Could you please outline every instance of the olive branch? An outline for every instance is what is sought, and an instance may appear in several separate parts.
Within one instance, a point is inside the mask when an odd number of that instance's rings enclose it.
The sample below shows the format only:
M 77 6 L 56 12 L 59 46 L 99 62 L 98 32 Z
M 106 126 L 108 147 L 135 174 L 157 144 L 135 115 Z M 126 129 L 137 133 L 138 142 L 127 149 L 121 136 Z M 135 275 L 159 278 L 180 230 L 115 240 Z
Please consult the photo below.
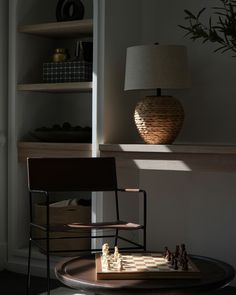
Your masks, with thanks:
M 186 15 L 184 19 L 188 21 L 188 26 L 178 25 L 183 29 L 187 31 L 186 36 L 190 36 L 190 39 L 194 41 L 198 39 L 202 39 L 202 43 L 206 43 L 208 41 L 214 43 L 218 43 L 219 45 L 214 51 L 223 53 L 227 51 L 232 51 L 235 58 L 236 54 L 236 0 L 217 0 L 221 2 L 221 6 L 217 7 L 212 7 L 213 11 L 213 16 L 216 16 L 216 20 L 213 25 L 212 16 L 210 16 L 208 21 L 208 25 L 204 24 L 200 19 L 206 9 L 207 8 L 202 8 L 196 15 L 186 9 L 184 11 Z

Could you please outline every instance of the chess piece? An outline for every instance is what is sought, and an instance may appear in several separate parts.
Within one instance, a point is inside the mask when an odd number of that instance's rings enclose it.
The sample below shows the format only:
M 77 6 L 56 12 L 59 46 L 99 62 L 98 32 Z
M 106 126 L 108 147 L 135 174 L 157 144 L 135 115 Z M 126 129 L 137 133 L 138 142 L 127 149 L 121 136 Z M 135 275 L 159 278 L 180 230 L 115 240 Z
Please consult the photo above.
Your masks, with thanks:
M 167 245 L 166 247 L 165 245 L 164 250 L 163 257 L 166 258 L 168 249 Z
M 123 262 L 121 256 L 118 256 L 117 261 L 117 268 L 120 272 L 123 268 Z
M 183 261 L 182 265 L 182 269 L 183 271 L 187 271 L 188 269 L 188 262 L 187 261 Z
M 185 244 L 181 244 L 180 251 L 180 258 L 179 256 L 180 265 L 182 265 L 183 264 L 184 256 L 187 254 Z
M 171 266 L 174 267 L 175 259 L 175 255 L 173 253 L 171 256 Z
M 174 269 L 177 270 L 178 270 L 178 260 L 175 256 L 174 258 Z
M 114 251 L 114 261 L 117 261 L 119 254 L 118 248 L 119 247 L 115 246 Z
M 188 270 L 188 256 L 186 251 L 185 251 L 182 258 L 182 270 Z
M 103 257 L 102 258 L 102 269 L 107 270 L 108 270 L 108 260 L 106 256 L 105 256 Z
M 110 270 L 111 266 L 111 264 L 110 259 L 107 259 L 107 270 Z
M 106 269 L 107 270 L 109 269 L 110 265 L 109 249 L 109 247 L 108 243 L 104 243 L 106 244 L 103 244 L 102 249 L 102 258 L 101 256 L 102 262 L 102 268 Z
M 168 249 L 167 252 L 167 254 L 165 258 L 166 258 L 169 263 L 171 260 L 171 253 Z
M 185 249 L 184 252 L 182 254 L 182 259 L 183 261 L 187 259 L 187 251 Z
M 109 247 L 108 243 L 104 243 L 106 244 L 103 244 L 102 249 L 102 255 L 107 256 L 109 255 Z
M 186 250 L 186 247 L 184 243 L 182 243 L 181 246 L 180 252 L 181 256 Z
M 180 254 L 180 247 L 181 246 L 177 245 L 176 246 L 175 254 L 176 258 L 179 258 Z

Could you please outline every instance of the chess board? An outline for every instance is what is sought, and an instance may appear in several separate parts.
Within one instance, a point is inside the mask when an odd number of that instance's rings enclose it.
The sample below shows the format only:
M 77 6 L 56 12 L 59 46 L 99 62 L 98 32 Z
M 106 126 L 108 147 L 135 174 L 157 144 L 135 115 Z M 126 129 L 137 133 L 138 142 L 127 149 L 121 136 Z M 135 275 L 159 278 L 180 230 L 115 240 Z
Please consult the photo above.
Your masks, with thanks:
M 192 261 L 189 257 L 188 270 L 182 270 L 180 265 L 176 271 L 167 260 L 163 257 L 162 253 L 128 253 L 122 254 L 122 270 L 117 270 L 116 263 L 112 261 L 112 256 L 111 259 L 110 266 L 109 270 L 104 268 L 102 264 L 102 254 L 98 253 L 96 255 L 96 274 L 98 280 L 107 279 L 165 279 L 163 278 L 171 279 L 175 278 L 180 279 L 187 279 L 200 278 L 200 271 Z

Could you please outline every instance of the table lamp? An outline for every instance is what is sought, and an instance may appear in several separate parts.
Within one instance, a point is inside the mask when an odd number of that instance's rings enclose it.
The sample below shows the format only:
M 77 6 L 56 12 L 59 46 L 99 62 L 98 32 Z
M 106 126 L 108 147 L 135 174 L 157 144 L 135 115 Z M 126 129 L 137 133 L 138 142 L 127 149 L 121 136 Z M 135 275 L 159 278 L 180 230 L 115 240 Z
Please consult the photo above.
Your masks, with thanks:
M 156 89 L 156 96 L 147 96 L 137 103 L 134 114 L 134 118 L 136 126 L 140 135 L 144 141 L 149 144 L 171 144 L 176 138 L 183 124 L 184 118 L 184 110 L 181 104 L 177 98 L 170 96 L 164 96 L 160 93 L 162 89 L 179 89 L 188 88 L 190 84 L 190 80 L 188 68 L 187 55 L 187 51 L 185 46 L 175 45 L 164 45 L 155 44 L 151 45 L 140 45 L 127 48 L 126 62 L 125 81 L 124 90 L 145 90 Z

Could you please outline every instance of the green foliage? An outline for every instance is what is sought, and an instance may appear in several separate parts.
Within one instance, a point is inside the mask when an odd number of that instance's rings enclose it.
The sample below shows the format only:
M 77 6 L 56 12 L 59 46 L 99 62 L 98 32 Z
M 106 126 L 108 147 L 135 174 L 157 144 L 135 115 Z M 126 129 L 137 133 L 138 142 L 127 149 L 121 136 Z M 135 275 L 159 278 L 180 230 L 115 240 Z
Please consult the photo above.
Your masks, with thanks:
M 217 43 L 220 45 L 213 51 L 215 52 L 219 51 L 219 52 L 223 53 L 227 51 L 232 51 L 234 56 L 236 56 L 236 0 L 217 0 L 222 4 L 218 7 L 212 7 L 214 15 L 210 16 L 207 25 L 203 23 L 200 19 L 204 12 L 205 12 L 206 8 L 201 9 L 196 15 L 186 9 L 184 11 L 186 15 L 185 19 L 188 23 L 188 25 L 180 25 L 178 26 L 187 31 L 185 36 L 189 36 L 191 40 L 202 39 L 202 43 L 209 42 Z M 213 25 L 213 16 L 217 19 Z

